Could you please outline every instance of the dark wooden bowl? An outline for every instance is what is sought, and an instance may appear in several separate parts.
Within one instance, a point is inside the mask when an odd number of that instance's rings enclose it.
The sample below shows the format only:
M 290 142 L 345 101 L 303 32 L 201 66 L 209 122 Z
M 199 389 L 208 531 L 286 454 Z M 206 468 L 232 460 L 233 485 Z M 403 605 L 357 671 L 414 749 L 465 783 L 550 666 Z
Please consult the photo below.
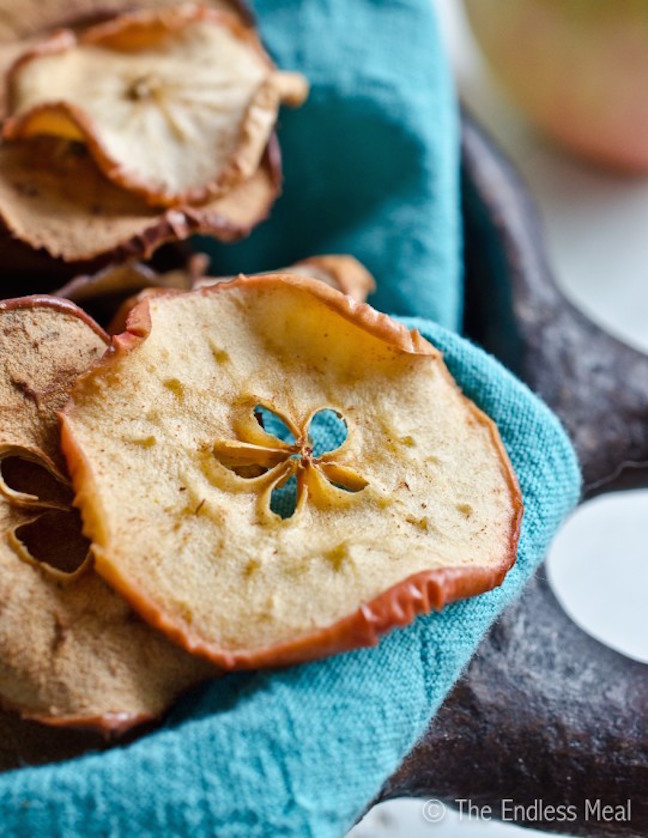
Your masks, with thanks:
M 456 685 L 424 737 L 381 793 L 381 799 L 405 795 L 440 799 L 451 805 L 465 797 L 480 805 L 490 805 L 496 817 L 505 798 L 528 807 L 540 798 L 546 806 L 573 806 L 578 820 L 566 823 L 530 814 L 530 827 L 594 836 L 648 836 L 648 666 L 632 661 L 590 638 L 568 618 L 552 593 L 541 569 L 515 604 L 506 611 L 484 639 L 465 675 Z M 528 194 L 509 163 L 468 115 L 463 116 L 462 154 L 466 281 L 466 333 L 517 373 L 560 416 L 576 448 L 584 476 L 584 499 L 599 493 L 648 484 L 648 357 L 626 346 L 598 328 L 568 302 L 557 287 L 547 262 L 539 221 Z M 632 819 L 601 824 L 585 818 L 585 800 L 598 798 L 605 804 L 625 806 L 630 798 Z

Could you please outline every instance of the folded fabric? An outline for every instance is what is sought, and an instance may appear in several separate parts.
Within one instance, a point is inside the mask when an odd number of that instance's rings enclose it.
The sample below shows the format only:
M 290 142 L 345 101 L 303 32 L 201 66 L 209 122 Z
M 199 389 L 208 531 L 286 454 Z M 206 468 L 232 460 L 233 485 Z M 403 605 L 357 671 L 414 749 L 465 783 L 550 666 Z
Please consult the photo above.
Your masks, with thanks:
M 377 0 L 256 0 L 254 4 L 264 42 L 281 68 L 301 70 L 312 84 L 309 100 L 297 111 L 282 110 L 279 135 L 284 159 L 284 192 L 268 220 L 244 243 L 227 247 L 202 238 L 199 246 L 213 255 L 213 269 L 222 274 L 266 270 L 291 264 L 298 259 L 320 253 L 353 253 L 375 274 L 379 289 L 370 302 L 382 310 L 405 316 L 422 316 L 457 330 L 461 317 L 460 248 L 459 152 L 457 107 L 430 0 L 400 0 L 396 4 Z
M 579 472 L 573 450 L 556 418 L 529 390 L 489 356 L 461 338 L 422 320 L 412 324 L 444 351 L 449 368 L 467 394 L 496 421 L 521 484 L 526 509 L 517 561 L 501 588 L 417 620 L 411 627 L 391 633 L 376 647 L 281 671 L 242 673 L 212 683 L 184 701 L 163 729 L 128 746 L 59 765 L 25 769 L 0 776 L 0 822 L 5 836 L 166 835 L 266 837 L 271 836 L 341 836 L 366 807 L 421 734 L 493 620 L 517 594 L 540 561 L 555 530 L 579 496 Z

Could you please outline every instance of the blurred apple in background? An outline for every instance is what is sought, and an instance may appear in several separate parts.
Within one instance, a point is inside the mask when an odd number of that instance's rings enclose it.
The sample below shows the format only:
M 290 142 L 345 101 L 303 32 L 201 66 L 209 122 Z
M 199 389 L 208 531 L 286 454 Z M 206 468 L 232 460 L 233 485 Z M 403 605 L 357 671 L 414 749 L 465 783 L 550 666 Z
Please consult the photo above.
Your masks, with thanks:
M 648 0 L 463 0 L 475 36 L 495 74 L 517 104 L 547 135 L 572 151 L 600 163 L 635 172 L 648 173 Z

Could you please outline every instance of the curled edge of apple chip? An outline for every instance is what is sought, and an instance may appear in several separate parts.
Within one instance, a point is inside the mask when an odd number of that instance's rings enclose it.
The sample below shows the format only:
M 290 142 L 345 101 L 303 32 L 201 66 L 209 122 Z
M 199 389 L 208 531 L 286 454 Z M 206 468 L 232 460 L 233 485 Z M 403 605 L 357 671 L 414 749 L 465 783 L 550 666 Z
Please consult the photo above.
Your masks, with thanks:
M 86 27 L 106 20 L 121 12 L 132 10 L 135 5 L 139 8 L 161 9 L 177 5 L 177 0 L 137 0 L 136 4 L 129 0 L 0 0 L 0 43 L 11 41 L 28 39 L 54 29 Z M 203 0 L 203 5 L 232 12 L 240 17 L 243 22 L 253 26 L 253 16 L 242 0 Z
M 266 218 L 281 190 L 281 157 L 277 139 L 273 134 L 260 166 L 252 177 L 221 198 L 216 198 L 201 206 L 185 206 L 174 209 L 157 209 L 149 206 L 136 196 L 121 189 L 104 178 L 82 146 L 48 137 L 35 138 L 25 143 L 0 143 L 0 222 L 11 237 L 3 244 L 4 268 L 14 270 L 13 259 L 20 273 L 29 273 L 30 251 L 42 251 L 33 257 L 47 256 L 59 261 L 69 276 L 80 270 L 96 269 L 110 262 L 149 258 L 162 243 L 183 240 L 197 233 L 209 235 L 225 242 L 232 242 L 248 235 L 255 226 Z M 47 271 L 40 258 L 39 269 Z
M 375 643 L 383 633 L 456 599 L 477 595 L 499 585 L 514 562 L 523 509 L 518 483 L 494 423 L 460 392 L 437 350 L 418 333 L 314 280 L 286 275 L 240 278 L 195 292 L 151 295 L 132 310 L 125 333 L 113 339 L 114 352 L 78 382 L 62 416 L 62 441 L 88 536 L 93 539 L 98 571 L 144 618 L 188 650 L 230 669 L 292 664 Z M 344 417 L 349 436 L 339 449 L 318 459 L 306 444 L 310 417 L 327 407 Z M 295 514 L 284 521 L 271 509 L 270 496 L 291 474 L 297 475 L 298 496 Z M 281 416 L 298 441 L 295 448 L 269 435 L 255 416 L 259 404 Z M 125 455 L 142 482 L 149 475 L 156 490 L 123 492 L 121 471 Z M 126 501 L 139 523 L 136 533 L 122 527 L 119 511 Z M 151 441 L 146 451 L 128 445 L 135 432 Z M 134 382 L 139 382 L 139 397 L 131 399 Z M 123 394 L 108 384 L 119 381 Z
M 166 9 L 135 11 L 77 33 L 70 30 L 59 31 L 18 58 L 8 74 L 10 115 L 3 125 L 3 137 L 14 141 L 45 134 L 84 143 L 105 177 L 155 206 L 195 205 L 225 194 L 254 174 L 275 127 L 280 104 L 301 105 L 309 88 L 301 74 L 276 71 L 255 33 L 233 14 L 189 3 Z
M 335 289 L 354 298 L 357 302 L 365 302 L 370 294 L 376 290 L 376 283 L 374 277 L 360 261 L 351 255 L 343 254 L 332 254 L 328 255 L 314 256 L 296 262 L 292 266 L 255 274 L 255 276 L 272 275 L 279 273 L 286 273 L 303 276 L 318 280 Z M 207 287 L 222 282 L 229 281 L 235 277 L 218 277 L 200 276 L 194 280 L 192 287 L 196 289 Z
M 54 296 L 64 298 L 82 306 L 98 298 L 109 297 L 122 294 L 131 295 L 147 288 L 185 288 L 191 285 L 185 285 L 186 276 L 182 271 L 172 271 L 168 282 L 165 274 L 159 274 L 146 264 L 136 262 L 117 265 L 112 265 L 92 275 L 83 275 L 75 278 L 54 292 Z
M 70 302 L 42 295 L 0 302 L 0 405 L 4 419 L 0 431 L 0 611 L 0 703 L 27 718 L 51 726 L 95 729 L 116 735 L 161 715 L 178 695 L 215 672 L 214 668 L 182 651 L 141 621 L 128 606 L 93 570 L 89 543 L 81 541 L 81 521 L 71 520 L 71 530 L 55 529 L 51 515 L 72 515 L 71 492 L 59 443 L 58 411 L 65 402 L 74 379 L 105 353 L 109 338 L 87 315 Z M 69 550 L 76 550 L 78 567 L 62 570 L 48 560 Z M 38 554 L 31 555 L 32 542 L 26 534 L 28 527 L 42 527 Z M 73 542 L 59 543 L 57 535 L 78 529 Z
M 349 296 L 359 302 L 366 302 L 368 296 L 376 290 L 376 280 L 364 264 L 354 257 L 346 254 L 328 254 L 308 258 L 295 263 L 287 272 L 310 277 L 316 279 Z
M 212 286 L 219 283 L 231 281 L 235 277 L 211 277 L 207 275 L 204 254 L 195 254 L 184 272 L 174 271 L 168 274 L 153 275 L 144 265 L 133 265 L 126 270 L 118 269 L 110 273 L 104 273 L 94 278 L 82 278 L 75 280 L 58 293 L 76 301 L 91 299 L 94 291 L 118 287 L 121 279 L 126 275 L 135 281 L 139 278 L 140 286 L 137 292 L 123 301 L 106 327 L 109 334 L 116 335 L 125 331 L 129 312 L 146 297 L 165 292 L 171 288 L 179 290 L 195 290 Z M 341 254 L 322 255 L 302 260 L 287 268 L 282 268 L 279 272 L 315 279 L 361 302 L 365 302 L 369 294 L 375 290 L 376 284 L 372 275 L 362 263 L 353 256 Z M 255 274 L 255 276 L 274 275 L 277 271 Z
M 53 295 L 69 300 L 83 307 L 83 304 L 101 297 L 126 294 L 131 295 L 150 288 L 190 290 L 195 282 L 204 277 L 209 263 L 209 257 L 203 253 L 192 253 L 186 261 L 186 265 L 164 272 L 158 272 L 148 265 L 140 262 L 131 262 L 119 265 L 111 265 L 94 274 L 77 276 L 55 291 Z

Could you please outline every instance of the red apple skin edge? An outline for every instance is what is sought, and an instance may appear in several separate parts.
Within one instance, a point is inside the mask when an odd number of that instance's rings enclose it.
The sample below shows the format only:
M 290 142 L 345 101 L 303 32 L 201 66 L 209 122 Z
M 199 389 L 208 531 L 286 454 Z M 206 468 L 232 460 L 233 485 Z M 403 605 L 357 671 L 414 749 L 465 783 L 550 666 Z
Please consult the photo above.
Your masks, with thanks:
M 496 76 L 515 103 L 546 135 L 574 153 L 597 163 L 632 173 L 648 174 L 648 0 L 464 0 L 464 5 L 474 34 Z

